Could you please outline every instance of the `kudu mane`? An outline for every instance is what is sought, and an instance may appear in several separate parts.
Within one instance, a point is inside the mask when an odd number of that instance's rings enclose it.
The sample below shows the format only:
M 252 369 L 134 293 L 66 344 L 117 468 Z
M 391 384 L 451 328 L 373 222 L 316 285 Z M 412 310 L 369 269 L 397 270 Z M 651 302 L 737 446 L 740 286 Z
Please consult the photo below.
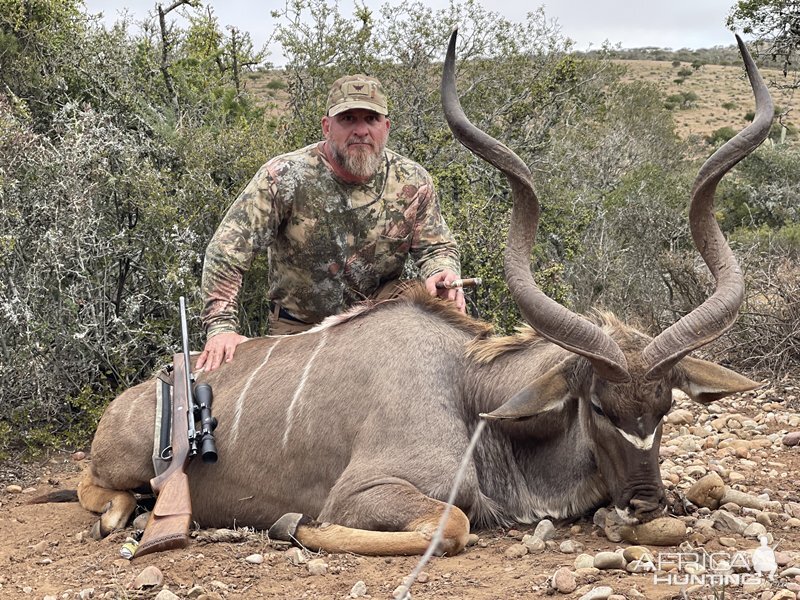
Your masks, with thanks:
M 467 352 L 469 357 L 480 364 L 490 364 L 500 357 L 516 351 L 534 348 L 539 348 L 552 343 L 527 324 L 523 324 L 517 328 L 514 334 L 505 336 L 485 337 L 473 340 L 468 345 Z M 637 349 L 641 350 L 650 338 L 639 332 L 636 328 L 621 321 L 611 312 L 592 310 L 586 317 L 590 322 L 598 326 L 605 334 L 614 339 L 625 353 Z
M 411 280 L 403 286 L 403 292 L 399 297 L 372 303 L 366 302 L 338 315 L 326 318 L 319 326 L 311 331 L 318 331 L 322 328 L 334 327 L 363 317 L 367 315 L 373 315 L 401 304 L 413 306 L 428 314 L 438 318 L 454 328 L 478 339 L 487 338 L 493 331 L 493 326 L 489 324 L 460 313 L 451 302 L 446 302 L 430 296 L 422 284 Z

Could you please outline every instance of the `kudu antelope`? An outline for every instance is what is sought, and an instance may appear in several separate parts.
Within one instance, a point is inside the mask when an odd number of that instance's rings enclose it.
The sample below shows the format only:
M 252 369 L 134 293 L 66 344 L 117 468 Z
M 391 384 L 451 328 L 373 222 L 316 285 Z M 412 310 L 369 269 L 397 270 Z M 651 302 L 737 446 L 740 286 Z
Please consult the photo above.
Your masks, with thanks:
M 195 460 L 189 470 L 195 520 L 202 526 L 250 525 L 290 534 L 306 547 L 365 554 L 412 554 L 424 552 L 441 515 L 454 476 L 480 416 L 491 420 L 478 444 L 444 530 L 441 552 L 454 553 L 464 548 L 470 528 L 579 515 L 610 501 L 629 522 L 645 522 L 663 513 L 665 502 L 658 462 L 662 418 L 670 409 L 674 387 L 703 404 L 758 385 L 728 369 L 686 355 L 722 334 L 734 321 L 743 296 L 743 276 L 713 217 L 712 205 L 716 185 L 727 171 L 762 142 L 769 130 L 773 109 L 768 92 L 743 44 L 739 43 L 758 106 L 754 122 L 714 154 L 701 169 L 691 195 L 690 222 L 694 241 L 717 282 L 716 290 L 706 302 L 653 339 L 607 315 L 588 321 L 541 294 L 531 275 L 530 256 L 540 213 L 529 170 L 513 152 L 469 123 L 461 109 L 455 89 L 455 32 L 450 41 L 442 83 L 443 109 L 456 138 L 507 176 L 514 199 L 505 265 L 507 285 L 531 329 L 510 337 L 490 337 L 490 326 L 463 316 L 417 289 L 398 299 L 330 318 L 315 329 L 296 336 L 253 339 L 238 347 L 235 361 L 201 378 L 214 387 L 219 462 L 211 467 Z M 153 478 L 151 459 L 154 385 L 151 380 L 126 391 L 107 408 L 93 441 L 91 466 L 78 488 L 83 507 L 102 514 L 94 530 L 99 537 L 125 525 L 135 506 L 133 491 Z

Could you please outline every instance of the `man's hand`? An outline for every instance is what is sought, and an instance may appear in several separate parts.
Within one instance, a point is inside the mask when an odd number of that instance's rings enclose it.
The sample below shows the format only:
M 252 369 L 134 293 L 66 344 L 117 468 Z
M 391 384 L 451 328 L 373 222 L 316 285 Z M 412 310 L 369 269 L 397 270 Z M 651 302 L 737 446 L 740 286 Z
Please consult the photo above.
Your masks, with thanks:
M 425 280 L 425 286 L 431 296 L 438 296 L 442 298 L 454 301 L 459 311 L 466 314 L 466 306 L 464 294 L 462 288 L 446 289 L 436 289 L 436 283 L 440 281 L 449 283 L 459 278 L 459 276 L 450 270 L 443 270 L 433 275 Z
M 194 369 L 199 369 L 204 367 L 206 372 L 210 372 L 216 369 L 224 362 L 231 362 L 233 358 L 236 346 L 249 339 L 234 332 L 226 332 L 213 336 L 208 340 L 204 349 L 197 361 Z

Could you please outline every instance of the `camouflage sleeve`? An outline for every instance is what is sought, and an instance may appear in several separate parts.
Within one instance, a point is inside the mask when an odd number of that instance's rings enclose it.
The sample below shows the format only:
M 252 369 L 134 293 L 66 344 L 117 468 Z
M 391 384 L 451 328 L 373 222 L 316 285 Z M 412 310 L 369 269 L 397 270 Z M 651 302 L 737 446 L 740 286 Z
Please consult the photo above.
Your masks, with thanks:
M 281 217 L 281 210 L 276 205 L 276 184 L 267 163 L 261 168 L 231 206 L 216 231 L 206 250 L 201 288 L 204 299 L 204 306 L 201 316 L 208 338 L 223 332 L 236 332 L 238 328 L 237 298 L 241 287 L 243 274 L 249 269 L 256 253 L 267 248 L 272 241 Z
M 437 195 L 430 177 L 426 172 L 426 182 L 419 191 L 420 195 L 420 201 L 412 240 L 411 255 L 420 271 L 420 277 L 423 281 L 432 275 L 446 269 L 453 271 L 456 275 L 460 276 L 460 255 L 456 244 L 448 227 L 441 214 Z

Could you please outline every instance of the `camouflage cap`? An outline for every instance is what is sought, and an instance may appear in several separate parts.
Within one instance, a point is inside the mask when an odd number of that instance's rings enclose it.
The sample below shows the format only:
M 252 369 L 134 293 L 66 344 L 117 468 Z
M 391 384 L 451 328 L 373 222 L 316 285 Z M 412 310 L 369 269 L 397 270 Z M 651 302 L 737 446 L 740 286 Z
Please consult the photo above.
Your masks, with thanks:
M 360 108 L 370 110 L 382 115 L 388 115 L 387 101 L 381 84 L 377 79 L 361 74 L 341 77 L 334 82 L 328 95 L 326 112 L 327 116 L 334 116 L 347 110 Z

